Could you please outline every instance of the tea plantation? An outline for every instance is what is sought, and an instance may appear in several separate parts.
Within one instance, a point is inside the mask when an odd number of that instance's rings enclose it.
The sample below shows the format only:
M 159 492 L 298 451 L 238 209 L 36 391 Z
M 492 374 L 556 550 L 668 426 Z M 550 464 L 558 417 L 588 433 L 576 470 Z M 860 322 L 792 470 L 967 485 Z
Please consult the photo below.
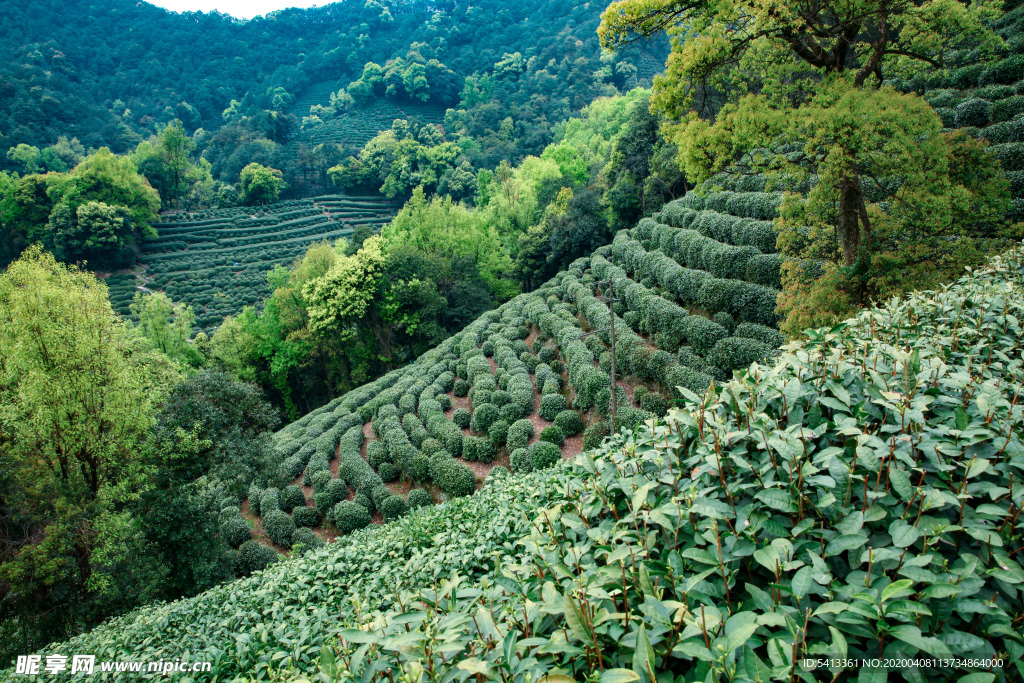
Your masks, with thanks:
M 313 242 L 349 236 L 357 227 L 365 225 L 377 230 L 397 212 L 398 206 L 381 197 L 329 195 L 310 199 L 285 201 L 262 207 L 235 208 L 165 216 L 159 226 L 159 239 L 145 243 L 141 269 L 135 274 L 117 274 L 107 279 L 112 305 L 122 315 L 129 315 L 129 305 L 139 286 L 151 291 L 164 291 L 174 300 L 190 305 L 195 311 L 197 328 L 208 330 L 217 326 L 224 317 L 238 313 L 243 307 L 255 305 L 271 294 L 265 273 L 278 265 L 287 265 Z
M 1019 512 L 1024 507 L 1021 387 L 1024 302 L 1024 254 L 1018 249 L 948 288 L 897 299 L 784 348 L 774 365 L 752 366 L 703 394 L 683 388 L 683 406 L 554 467 L 526 472 L 493 471 L 481 491 L 409 513 L 394 523 L 351 533 L 336 542 L 187 600 L 140 609 L 49 651 L 96 653 L 98 659 L 208 658 L 215 670 L 199 680 L 393 680 L 460 680 L 470 675 L 516 682 L 603 672 L 595 680 L 640 681 L 667 670 L 678 680 L 832 680 L 841 668 L 809 670 L 800 662 L 807 657 L 998 658 L 999 666 L 904 667 L 904 680 L 1006 681 L 1020 675 L 1022 605 Z M 599 335 L 581 336 L 601 303 L 591 294 L 593 270 L 616 272 L 610 252 L 576 264 L 534 295 L 523 296 L 477 322 L 408 368 L 355 391 L 278 434 L 283 463 L 324 458 L 339 443 L 344 477 L 373 478 L 371 465 L 355 456 L 365 417 L 383 437 L 384 451 L 404 468 L 417 458 L 414 434 L 442 443 L 427 463 L 444 480 L 466 438 L 448 420 L 436 396 L 456 381 L 469 382 L 477 414 L 503 390 L 517 415 L 525 412 L 526 380 L 557 373 L 531 350 L 514 355 L 521 327 L 546 329 L 540 348 L 557 346 L 576 407 L 582 412 L 600 389 Z M 697 371 L 650 350 L 639 334 L 625 332 L 620 353 L 629 372 L 695 380 Z M 622 291 L 640 291 L 643 327 L 663 339 L 677 332 L 654 321 L 673 304 L 637 282 L 623 280 Z M 714 337 L 703 322 L 675 337 L 717 359 L 729 336 Z M 646 251 L 622 238 L 614 248 L 642 260 Z M 492 375 L 482 344 L 490 342 L 498 368 Z M 886 680 L 886 673 L 868 669 L 870 680 Z
M 915 92 L 923 96 L 936 111 L 948 129 L 960 129 L 972 136 L 987 140 L 1000 161 L 1011 186 L 1013 201 L 1010 217 L 1016 220 L 1024 220 L 1024 35 L 1024 5 L 1019 5 L 994 22 L 993 26 L 1006 42 L 1004 59 L 993 62 L 981 62 L 980 51 L 960 51 L 955 55 L 948 70 L 923 73 L 912 80 L 893 82 L 896 87 L 906 92 Z

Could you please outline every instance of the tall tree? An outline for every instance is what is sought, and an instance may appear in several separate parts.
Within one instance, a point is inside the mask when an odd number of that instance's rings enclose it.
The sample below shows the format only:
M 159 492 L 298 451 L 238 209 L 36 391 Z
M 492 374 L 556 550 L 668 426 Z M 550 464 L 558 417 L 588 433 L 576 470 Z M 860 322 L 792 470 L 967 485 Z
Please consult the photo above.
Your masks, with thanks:
M 781 312 L 792 317 L 787 328 L 793 333 L 802 324 L 828 321 L 841 314 L 833 305 L 819 316 L 800 301 L 828 298 L 851 306 L 957 273 L 984 251 L 974 241 L 961 250 L 964 259 L 942 260 L 940 239 L 924 250 L 905 236 L 911 221 L 926 218 L 916 229 L 936 238 L 946 233 L 972 239 L 990 235 L 1007 193 L 985 168 L 979 172 L 987 192 L 977 193 L 978 179 L 952 170 L 956 153 L 942 135 L 938 115 L 920 100 L 881 84 L 887 76 L 943 67 L 947 52 L 962 47 L 989 54 L 1002 41 L 985 23 L 998 14 L 998 3 L 951 0 L 831 0 L 825 3 L 801 0 L 784 6 L 764 0 L 719 1 L 619 0 L 605 10 L 599 31 L 603 45 L 613 48 L 666 29 L 673 39 L 665 75 L 657 79 L 652 106 L 669 117 L 668 136 L 678 147 L 680 165 L 695 183 L 724 170 L 767 173 L 770 180 L 819 178 L 807 197 L 790 196 L 777 225 L 784 233 L 779 243 L 793 256 L 807 257 L 801 223 L 810 222 L 820 247 L 831 241 L 837 248 L 825 256 L 835 264 L 823 270 L 789 267 Z M 977 214 L 967 223 L 954 202 L 970 195 Z M 904 280 L 894 275 L 908 269 L 921 277 Z M 807 295 L 824 287 L 821 297 Z

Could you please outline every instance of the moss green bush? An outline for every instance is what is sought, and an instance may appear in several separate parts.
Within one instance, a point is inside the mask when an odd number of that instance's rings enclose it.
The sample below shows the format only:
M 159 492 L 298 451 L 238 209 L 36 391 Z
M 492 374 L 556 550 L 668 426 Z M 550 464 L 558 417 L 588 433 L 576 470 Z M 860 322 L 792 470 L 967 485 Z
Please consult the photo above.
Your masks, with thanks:
M 276 544 L 285 547 L 290 547 L 291 539 L 296 527 L 291 516 L 280 510 L 272 510 L 262 517 L 262 522 L 263 528 L 270 540 Z
M 464 429 L 470 427 L 471 421 L 472 419 L 470 411 L 464 408 L 456 408 L 453 412 L 451 418 L 452 422 L 460 428 Z
M 561 429 L 554 424 L 543 429 L 538 437 L 540 441 L 544 441 L 555 444 L 557 446 L 561 447 L 564 442 L 564 435 Z
M 432 505 L 433 503 L 431 496 L 425 489 L 412 489 L 408 495 L 408 504 L 410 509 L 415 509 Z
M 363 528 L 369 525 L 371 521 L 371 516 L 369 511 L 364 507 L 352 501 L 342 501 L 337 503 L 333 511 L 333 517 L 335 526 L 341 534 L 346 534 Z
M 577 435 L 583 430 L 584 424 L 582 419 L 576 411 L 567 409 L 559 412 L 555 417 L 554 424 L 559 427 L 566 437 L 571 437 Z
M 314 507 L 303 506 L 294 508 L 292 512 L 292 517 L 294 522 L 297 527 L 309 527 L 318 526 L 321 521 L 321 516 Z
M 557 463 L 561 460 L 561 449 L 556 445 L 547 441 L 536 441 L 529 449 L 529 459 L 533 470 L 543 469 L 551 466 Z
M 263 570 L 280 559 L 280 555 L 270 547 L 263 545 L 254 540 L 250 540 L 243 543 L 239 548 L 236 560 L 236 571 L 241 576 L 248 576 L 254 572 Z
M 383 500 L 379 507 L 382 516 L 385 522 L 393 521 L 407 514 L 409 510 L 409 506 L 406 501 L 402 496 L 392 495 Z

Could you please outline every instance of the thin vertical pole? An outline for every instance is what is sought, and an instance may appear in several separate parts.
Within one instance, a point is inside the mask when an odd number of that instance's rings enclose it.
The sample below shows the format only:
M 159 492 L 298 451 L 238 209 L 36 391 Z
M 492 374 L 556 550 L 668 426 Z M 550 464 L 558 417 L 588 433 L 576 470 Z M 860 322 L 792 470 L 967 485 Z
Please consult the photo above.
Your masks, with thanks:
M 616 347 L 613 304 L 614 300 L 613 289 L 613 279 L 609 275 L 608 286 L 608 302 L 610 317 L 611 364 L 611 414 L 612 434 L 617 433 L 616 425 L 617 407 L 616 355 Z

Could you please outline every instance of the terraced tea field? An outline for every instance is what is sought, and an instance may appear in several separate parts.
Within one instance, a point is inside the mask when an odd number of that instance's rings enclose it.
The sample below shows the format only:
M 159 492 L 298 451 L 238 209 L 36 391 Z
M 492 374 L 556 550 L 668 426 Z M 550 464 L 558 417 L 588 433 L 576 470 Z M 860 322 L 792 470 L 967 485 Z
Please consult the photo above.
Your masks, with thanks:
M 319 125 L 304 130 L 290 144 L 296 147 L 300 142 L 312 145 L 331 143 L 357 148 L 362 147 L 382 130 L 390 129 L 395 119 L 409 119 L 424 123 L 441 124 L 447 108 L 441 105 L 415 102 L 399 102 L 381 98 L 342 114 Z M 310 106 L 317 104 L 327 106 L 330 102 L 330 95 L 343 86 L 334 82 L 323 82 L 314 85 L 297 98 L 290 108 L 290 112 L 300 119 L 310 115 Z
M 1019 35 L 1024 28 L 1024 6 L 1018 6 L 994 23 L 996 30 L 1007 42 L 1007 53 L 1003 59 L 991 62 L 978 62 L 979 54 L 963 55 L 960 68 L 924 73 L 910 81 L 897 81 L 893 85 L 906 92 L 916 92 L 933 106 L 947 129 L 959 129 L 974 137 L 988 141 L 1001 162 L 1010 186 L 1013 203 L 1008 217 L 1014 220 L 1024 220 L 1024 44 Z
M 607 433 L 610 414 L 612 342 L 607 294 L 610 281 L 614 301 L 617 427 L 631 427 L 664 414 L 682 395 L 677 387 L 702 395 L 713 380 L 725 380 L 754 361 L 771 360 L 784 339 L 774 326 L 781 257 L 775 253 L 773 223 L 782 193 L 706 191 L 667 205 L 663 211 L 618 234 L 613 243 L 578 261 L 537 290 L 520 296 L 488 313 L 411 364 L 344 395 L 283 429 L 275 437 L 281 468 L 278 486 L 265 490 L 253 488 L 242 508 L 270 542 L 283 551 L 299 529 L 311 528 L 322 541 L 372 523 L 398 518 L 408 509 L 471 494 L 492 476 L 518 476 L 550 465 L 599 443 Z M 309 542 L 308 531 L 294 537 Z
M 196 327 L 208 332 L 228 316 L 240 312 L 243 307 L 256 304 L 271 293 L 265 274 L 278 265 L 288 264 L 312 243 L 347 236 L 362 224 L 378 229 L 394 216 L 400 206 L 379 196 L 328 195 L 311 199 L 284 201 L 264 207 L 227 209 L 165 216 L 158 226 L 159 238 L 145 244 L 141 268 L 134 274 L 117 274 L 106 279 L 112 304 L 121 315 L 129 315 L 129 305 L 136 291 L 163 291 L 176 301 L 191 305 L 196 315 Z

